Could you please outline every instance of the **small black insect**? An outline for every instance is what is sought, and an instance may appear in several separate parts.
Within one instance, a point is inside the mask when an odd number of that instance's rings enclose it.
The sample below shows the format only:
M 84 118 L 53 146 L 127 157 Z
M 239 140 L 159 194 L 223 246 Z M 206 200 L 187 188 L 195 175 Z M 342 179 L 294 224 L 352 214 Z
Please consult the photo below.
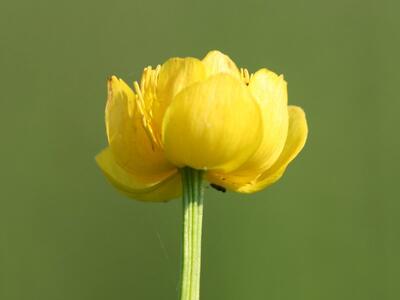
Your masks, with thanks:
M 218 191 L 225 193 L 226 191 L 227 190 L 223 187 L 213 183 L 210 183 L 210 186 Z

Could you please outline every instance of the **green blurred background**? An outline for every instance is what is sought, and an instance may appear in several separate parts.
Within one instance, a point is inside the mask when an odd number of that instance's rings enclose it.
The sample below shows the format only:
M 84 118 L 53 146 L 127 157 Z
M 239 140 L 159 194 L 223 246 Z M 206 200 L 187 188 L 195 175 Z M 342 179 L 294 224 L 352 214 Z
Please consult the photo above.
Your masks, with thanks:
M 307 113 L 310 130 L 308 144 L 281 181 L 267 190 L 250 196 L 206 190 L 202 287 L 202 299 L 251 300 L 255 299 L 280 300 L 389 300 L 400 298 L 400 230 L 398 192 L 395 186 L 399 168 L 398 99 L 400 38 L 399 4 L 394 1 L 348 0 L 324 1 L 138 1 L 4 1 L 0 5 L 1 168 L 0 215 L 0 300 L 178 299 L 181 205 L 179 200 L 164 204 L 140 203 L 124 198 L 107 183 L 94 162 L 94 155 L 105 146 L 104 111 L 107 76 L 116 74 L 129 82 L 138 78 L 144 66 L 161 63 L 171 56 L 204 56 L 208 50 L 218 49 L 227 53 L 240 65 L 254 71 L 262 65 L 283 74 L 289 83 L 289 102 L 303 107 Z

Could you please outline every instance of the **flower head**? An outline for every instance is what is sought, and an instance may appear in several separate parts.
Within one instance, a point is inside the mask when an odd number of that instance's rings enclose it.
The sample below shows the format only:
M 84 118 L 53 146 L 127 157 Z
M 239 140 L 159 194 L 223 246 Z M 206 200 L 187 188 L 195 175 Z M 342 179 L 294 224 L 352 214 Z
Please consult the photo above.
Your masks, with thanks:
M 109 146 L 96 156 L 96 160 L 101 169 L 114 186 L 133 198 L 146 201 L 165 201 L 179 196 L 181 192 L 181 177 L 178 169 L 186 166 L 204 171 L 209 182 L 230 190 L 243 193 L 256 192 L 277 181 L 283 174 L 288 164 L 294 159 L 304 146 L 307 135 L 307 124 L 303 110 L 295 106 L 287 106 L 287 84 L 282 76 L 263 68 L 251 75 L 246 69 L 239 69 L 229 57 L 217 51 L 210 51 L 202 61 L 195 58 L 171 58 L 161 66 L 145 68 L 140 83 L 135 82 L 132 89 L 123 81 L 112 75 L 108 82 L 108 97 L 106 107 L 106 127 Z

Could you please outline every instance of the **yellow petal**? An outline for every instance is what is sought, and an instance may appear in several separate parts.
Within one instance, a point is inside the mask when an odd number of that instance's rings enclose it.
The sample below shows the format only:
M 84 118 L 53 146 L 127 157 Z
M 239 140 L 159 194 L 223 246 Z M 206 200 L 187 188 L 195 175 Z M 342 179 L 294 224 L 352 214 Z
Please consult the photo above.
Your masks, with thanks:
M 165 157 L 163 151 L 152 142 L 149 132 L 145 130 L 145 117 L 138 107 L 136 95 L 133 92 L 123 81 L 113 76 L 108 83 L 108 98 L 106 108 L 106 125 L 109 144 L 117 163 L 128 172 L 136 173 L 140 172 L 144 177 L 148 177 L 154 180 L 160 179 L 174 172 L 175 167 L 168 162 Z
M 298 154 L 304 146 L 307 138 L 308 130 L 306 118 L 304 112 L 300 107 L 294 106 L 288 106 L 289 116 L 289 126 L 288 135 L 283 150 L 275 163 L 267 170 L 255 177 L 253 176 L 242 177 L 211 173 L 207 175 L 208 180 L 234 191 L 245 193 L 252 193 L 261 190 L 274 183 L 282 177 L 288 165 Z
M 143 201 L 166 201 L 180 196 L 181 192 L 181 180 L 179 172 L 177 170 L 172 174 L 161 181 L 156 181 L 152 182 L 143 177 L 139 174 L 135 174 L 129 173 L 118 165 L 114 158 L 110 148 L 106 148 L 101 153 L 96 156 L 97 163 L 110 182 L 120 191 L 132 198 Z
M 202 61 L 206 68 L 207 77 L 220 73 L 226 73 L 237 79 L 241 79 L 240 72 L 235 63 L 226 55 L 216 50 L 211 51 L 204 57 Z
M 249 85 L 250 90 L 252 94 L 258 101 L 262 110 L 263 126 L 263 137 L 260 146 L 252 157 L 235 172 L 238 174 L 255 174 L 267 169 L 275 162 L 282 151 L 286 140 L 288 128 L 287 88 L 287 85 L 282 75 L 278 76 L 273 72 L 266 69 L 261 69 L 252 76 Z
M 195 58 L 187 57 L 189 58 L 171 58 L 161 66 L 158 77 L 156 91 L 156 98 L 153 104 L 152 110 L 153 120 L 152 125 L 160 138 L 161 133 L 161 127 L 163 118 L 165 111 L 171 102 L 175 95 L 185 88 L 197 82 L 205 79 L 205 69 L 201 61 Z
M 260 108 L 244 83 L 226 74 L 221 73 L 187 88 L 177 95 L 166 112 L 163 124 L 162 136 L 166 155 L 176 166 L 188 166 L 198 169 L 215 169 L 227 172 L 235 169 L 246 161 L 256 150 L 261 140 L 262 134 Z
M 211 181 L 217 184 L 226 185 L 232 182 L 234 189 L 253 180 L 261 173 L 269 168 L 277 159 L 282 151 L 286 140 L 288 128 L 287 88 L 283 77 L 276 74 L 266 69 L 261 69 L 252 76 L 249 85 L 250 90 L 259 103 L 261 108 L 263 121 L 263 136 L 261 144 L 253 156 L 237 169 L 228 174 L 220 174 L 217 172 L 209 172 L 208 176 Z M 228 179 L 228 183 L 224 182 Z

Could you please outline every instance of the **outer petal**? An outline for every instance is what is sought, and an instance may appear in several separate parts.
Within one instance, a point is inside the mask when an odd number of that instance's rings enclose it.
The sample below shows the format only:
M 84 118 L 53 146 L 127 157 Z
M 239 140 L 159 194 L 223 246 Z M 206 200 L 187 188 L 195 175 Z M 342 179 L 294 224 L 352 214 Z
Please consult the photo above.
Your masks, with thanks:
M 143 183 L 141 176 L 135 175 L 127 172 L 117 164 L 111 151 L 110 148 L 106 148 L 101 153 L 96 156 L 96 160 L 105 175 L 116 188 L 128 196 L 137 200 L 146 201 L 166 201 L 178 197 L 181 192 L 181 180 L 179 172 L 176 172 L 167 178 L 160 182 L 151 182 Z
M 307 122 L 303 110 L 299 107 L 293 106 L 289 106 L 289 127 L 288 134 L 285 145 L 282 152 L 276 162 L 267 170 L 255 177 L 250 176 L 244 177 L 231 176 L 228 174 L 214 174 L 210 173 L 208 176 L 208 180 L 232 190 L 244 193 L 252 193 L 263 189 L 280 179 L 289 163 L 297 156 L 305 144 L 308 132 Z
M 157 132 L 159 139 L 161 134 L 161 127 L 164 114 L 175 95 L 185 88 L 197 82 L 205 79 L 206 75 L 204 66 L 201 61 L 195 58 L 187 57 L 189 58 L 171 58 L 161 66 L 157 82 L 156 93 L 156 100 L 153 104 L 152 110 L 153 120 L 153 124 L 154 130 Z
M 239 169 L 234 172 L 239 175 L 253 176 L 269 168 L 277 159 L 282 151 L 286 140 L 288 128 L 287 90 L 287 85 L 282 75 L 280 76 L 266 69 L 261 69 L 252 76 L 249 85 L 251 92 L 258 101 L 262 110 L 263 124 L 263 137 L 260 146 L 252 157 L 243 165 Z
M 254 74 L 250 81 L 249 87 L 252 93 L 259 102 L 261 106 L 263 114 L 264 135 L 263 140 L 256 154 L 248 165 L 249 168 L 257 168 L 258 165 L 264 170 L 272 165 L 276 161 L 282 150 L 286 141 L 289 121 L 287 105 L 287 85 L 282 75 L 278 76 L 274 73 L 266 69 L 262 69 Z
M 128 86 L 121 80 L 113 76 L 108 83 L 108 98 L 106 108 L 106 125 L 109 144 L 117 163 L 128 172 L 135 173 L 140 173 L 145 180 L 155 181 L 163 179 L 173 173 L 176 168 L 165 159 L 163 151 L 153 144 L 148 133 L 145 129 L 144 115 L 139 111 L 136 101 L 136 96 Z
M 214 169 L 226 172 L 232 171 L 242 164 L 252 155 L 259 145 L 262 136 L 260 108 L 250 93 L 245 84 L 226 74 L 218 74 L 204 81 L 195 84 L 184 90 L 176 96 L 167 111 L 163 123 L 163 140 L 165 152 L 168 159 L 178 166 L 188 166 L 198 169 Z
M 224 73 L 228 74 L 237 79 L 241 79 L 241 76 L 239 70 L 234 62 L 226 55 L 216 50 L 211 51 L 204 57 L 202 61 L 206 69 L 207 77 L 220 73 Z

